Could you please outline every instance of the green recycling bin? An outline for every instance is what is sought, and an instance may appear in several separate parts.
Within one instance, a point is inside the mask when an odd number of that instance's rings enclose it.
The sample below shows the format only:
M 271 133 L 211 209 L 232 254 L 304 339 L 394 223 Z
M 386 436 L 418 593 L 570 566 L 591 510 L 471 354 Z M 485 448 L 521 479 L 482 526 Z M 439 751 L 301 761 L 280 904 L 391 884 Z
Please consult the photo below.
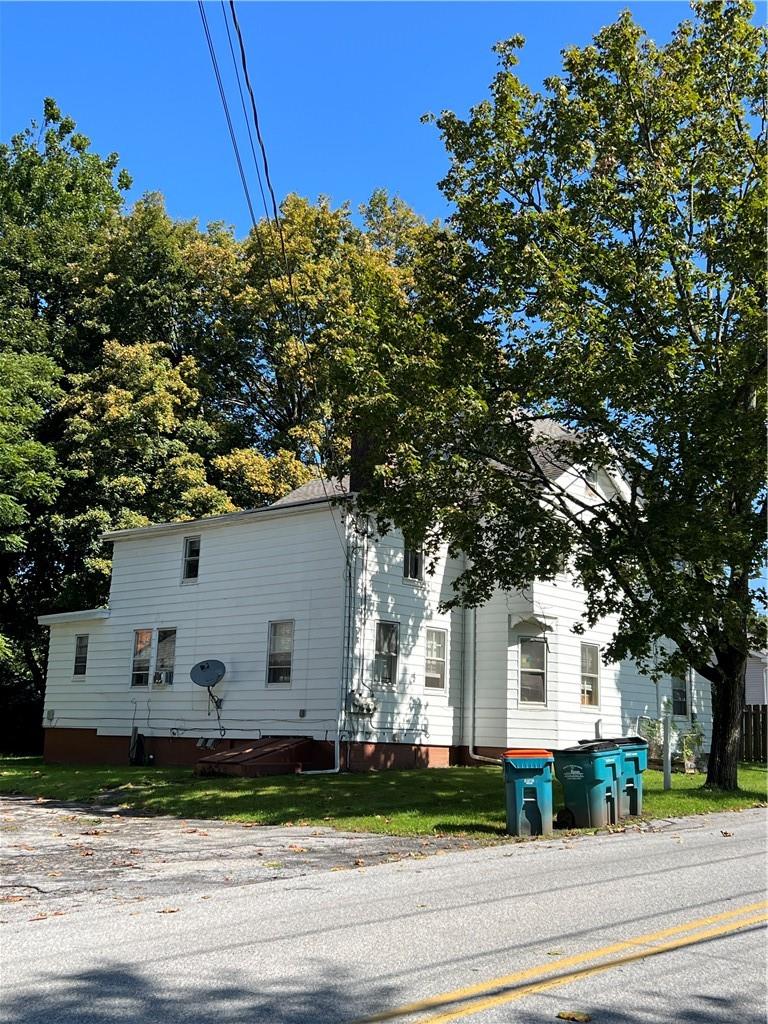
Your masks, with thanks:
M 625 737 L 607 737 L 606 742 L 616 743 L 620 747 L 623 756 L 622 777 L 620 787 L 620 817 L 642 815 L 643 795 L 643 772 L 647 769 L 648 759 L 648 742 L 637 735 Z M 591 741 L 580 741 L 580 743 L 586 743 Z
M 558 813 L 558 822 L 568 827 L 600 827 L 617 823 L 619 816 L 619 798 L 623 757 L 621 749 L 611 741 L 593 741 L 554 752 L 555 773 L 564 790 L 565 808 Z
M 506 800 L 507 834 L 522 836 L 551 834 L 553 829 L 552 771 L 553 755 L 550 750 L 526 749 L 509 749 L 503 755 L 503 764 Z

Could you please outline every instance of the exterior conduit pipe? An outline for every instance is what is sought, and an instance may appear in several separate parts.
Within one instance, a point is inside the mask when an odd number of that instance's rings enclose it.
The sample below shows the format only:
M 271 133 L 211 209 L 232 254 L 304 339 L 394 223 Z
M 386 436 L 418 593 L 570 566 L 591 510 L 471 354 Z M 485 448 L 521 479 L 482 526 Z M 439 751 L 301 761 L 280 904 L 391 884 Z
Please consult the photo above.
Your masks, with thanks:
M 476 607 L 465 610 L 465 614 L 470 614 L 469 622 L 471 638 L 469 643 L 470 667 L 471 715 L 470 738 L 468 753 L 471 760 L 498 765 L 503 763 L 501 759 L 488 757 L 476 753 L 476 656 L 477 647 L 476 636 Z

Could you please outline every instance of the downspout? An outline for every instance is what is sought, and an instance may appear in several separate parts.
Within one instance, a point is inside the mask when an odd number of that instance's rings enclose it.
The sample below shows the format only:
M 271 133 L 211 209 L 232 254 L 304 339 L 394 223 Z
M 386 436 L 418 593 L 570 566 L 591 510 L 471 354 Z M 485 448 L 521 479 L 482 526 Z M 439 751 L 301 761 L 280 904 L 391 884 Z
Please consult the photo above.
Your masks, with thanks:
M 313 775 L 338 774 L 341 770 L 341 756 L 340 752 L 341 734 L 341 721 L 348 690 L 348 666 L 350 662 L 349 648 L 351 641 L 352 627 L 350 623 L 350 618 L 353 614 L 354 579 L 353 562 L 350 556 L 349 533 L 345 522 L 344 526 L 346 542 L 344 580 L 345 578 L 345 599 L 343 603 L 343 620 L 341 653 L 342 657 L 341 676 L 337 690 L 338 694 L 337 707 L 337 726 L 334 744 L 334 764 L 332 768 L 318 770 L 302 771 L 302 775 Z
M 476 607 L 467 610 L 470 614 L 469 622 L 471 635 L 469 647 L 470 667 L 469 675 L 471 698 L 471 713 L 470 742 L 468 748 L 468 754 L 471 760 L 497 765 L 502 765 L 501 759 L 487 757 L 476 753 L 476 682 Z

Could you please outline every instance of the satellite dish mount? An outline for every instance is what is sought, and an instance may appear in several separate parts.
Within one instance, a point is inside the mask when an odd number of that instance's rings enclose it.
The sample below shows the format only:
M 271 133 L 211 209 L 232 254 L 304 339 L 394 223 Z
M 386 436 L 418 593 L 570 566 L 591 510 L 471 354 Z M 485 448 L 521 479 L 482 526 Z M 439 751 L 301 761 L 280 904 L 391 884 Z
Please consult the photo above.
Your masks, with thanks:
M 209 699 L 218 713 L 222 705 L 222 698 L 213 694 L 212 689 L 224 677 L 226 670 L 224 663 L 218 660 L 210 659 L 195 664 L 190 672 L 192 682 L 208 691 Z

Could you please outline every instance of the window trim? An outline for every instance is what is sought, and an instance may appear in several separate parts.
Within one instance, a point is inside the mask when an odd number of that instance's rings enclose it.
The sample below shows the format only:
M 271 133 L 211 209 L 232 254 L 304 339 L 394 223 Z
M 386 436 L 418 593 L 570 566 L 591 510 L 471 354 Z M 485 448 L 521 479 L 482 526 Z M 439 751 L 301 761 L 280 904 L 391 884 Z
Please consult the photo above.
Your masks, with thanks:
M 530 635 L 520 635 L 518 638 L 518 706 L 537 708 L 548 707 L 548 644 L 546 638 L 540 636 Z M 544 668 L 543 672 L 544 680 L 544 702 L 524 700 L 522 696 L 522 675 L 523 671 L 522 662 L 522 645 L 524 641 L 534 641 L 542 644 L 544 649 Z
M 403 554 L 403 580 L 412 583 L 424 583 L 424 556 L 422 547 L 412 547 L 404 543 Z M 416 556 L 418 560 L 418 576 L 412 576 L 407 574 L 408 562 L 408 557 L 409 553 Z
M 672 676 L 670 678 L 670 708 L 673 718 L 689 722 L 691 719 L 692 703 L 692 699 L 690 674 L 687 672 L 683 678 Z M 683 689 L 685 694 L 686 708 L 686 712 L 683 714 L 676 713 L 674 709 L 674 691 Z M 683 684 L 675 687 L 675 682 Z
M 131 648 L 129 672 L 129 685 L 130 689 L 145 692 L 149 692 L 151 688 L 154 659 L 155 629 L 152 627 L 135 627 L 131 633 Z M 137 684 L 133 682 L 135 657 L 136 653 L 136 635 L 140 632 L 150 632 L 149 661 L 147 671 L 147 684 Z
M 400 621 L 392 619 L 374 619 L 374 651 L 371 676 L 373 685 L 383 687 L 389 690 L 395 690 L 398 684 L 400 663 Z M 391 655 L 380 655 L 377 649 L 378 635 L 378 625 L 393 625 L 396 629 L 397 649 L 395 656 L 394 670 L 392 674 L 393 677 L 391 682 L 382 682 L 376 678 L 376 659 L 381 656 L 391 657 Z
M 81 679 L 87 677 L 88 656 L 89 646 L 89 638 L 90 634 L 75 634 L 75 644 L 72 675 L 73 679 Z M 77 672 L 78 660 L 78 641 L 85 638 L 85 656 L 83 670 Z
M 152 657 L 150 681 L 150 688 L 157 686 L 163 689 L 168 689 L 173 687 L 176 671 L 176 648 L 178 636 L 178 628 L 169 626 L 159 626 L 153 629 Z M 166 632 L 172 631 L 174 634 L 174 656 L 173 667 L 171 670 L 171 683 L 156 683 L 155 677 L 158 673 L 157 663 L 158 659 L 159 639 L 159 634 L 162 630 Z
M 425 641 L 424 676 L 424 689 L 432 693 L 447 693 L 449 685 L 449 656 L 448 631 L 446 628 L 437 626 L 426 626 Z M 442 665 L 443 663 L 443 680 L 442 685 L 436 686 L 427 684 L 427 662 L 441 660 L 428 657 L 428 635 L 429 631 L 443 634 L 444 640 Z
M 294 676 L 295 635 L 295 618 L 280 618 L 282 619 L 269 620 L 267 624 L 267 632 L 265 686 L 271 688 L 282 688 L 287 689 L 292 687 Z M 269 676 L 270 668 L 272 629 L 272 625 L 290 623 L 292 627 L 291 634 L 291 646 L 290 677 L 288 681 L 282 681 L 270 682 Z
M 579 671 L 580 695 L 580 708 L 587 711 L 599 710 L 601 705 L 602 685 L 601 670 L 601 649 L 598 643 L 591 641 L 581 641 L 579 649 L 580 656 Z M 584 673 L 582 668 L 581 655 L 581 651 L 584 646 L 589 646 L 597 648 L 597 672 L 595 677 L 596 681 L 597 699 L 596 703 L 584 703 L 583 699 L 583 679 L 584 675 L 591 675 L 591 673 Z
M 199 576 L 202 547 L 202 539 L 201 534 L 193 534 L 183 536 L 180 584 L 184 586 L 189 585 L 194 585 L 199 583 Z M 188 543 L 196 539 L 199 543 L 197 559 L 198 574 L 194 577 L 186 577 L 186 571 L 187 563 L 189 559 L 187 552 Z

